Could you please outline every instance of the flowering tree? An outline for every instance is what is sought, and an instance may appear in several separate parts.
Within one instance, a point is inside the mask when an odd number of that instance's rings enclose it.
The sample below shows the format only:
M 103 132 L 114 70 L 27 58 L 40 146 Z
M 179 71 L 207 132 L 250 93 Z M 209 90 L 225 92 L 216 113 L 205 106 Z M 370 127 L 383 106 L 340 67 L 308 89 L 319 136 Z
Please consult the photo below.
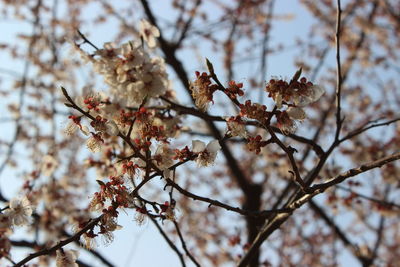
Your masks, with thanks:
M 2 119 L 6 135 L 1 137 L 1 221 L 0 254 L 3 264 L 15 266 L 47 266 L 54 260 L 58 266 L 92 266 L 77 254 L 85 250 L 105 266 L 122 266 L 97 250 L 98 241 L 113 242 L 114 232 L 123 227 L 138 227 L 147 221 L 155 226 L 184 267 L 190 262 L 196 266 L 255 266 L 266 265 L 335 266 L 342 263 L 345 250 L 363 266 L 390 266 L 400 257 L 399 204 L 395 204 L 399 190 L 400 94 L 396 87 L 399 71 L 397 64 L 400 41 L 400 4 L 396 1 L 385 0 L 363 1 L 298 1 L 300 20 L 307 15 L 311 22 L 297 40 L 284 43 L 274 40 L 276 27 L 291 23 L 292 18 L 276 7 L 284 1 L 265 0 L 207 1 L 196 0 L 150 1 L 118 1 L 94 0 L 57 1 L 3 1 L 1 6 L 4 17 L 23 21 L 19 35 L 1 43 L 4 56 L 16 63 L 16 67 L 1 64 L 3 103 L 7 103 L 7 116 Z M 290 50 L 294 42 L 296 51 L 279 66 L 291 70 L 280 73 L 267 63 Z M 117 220 L 122 211 L 132 218 L 130 224 L 121 226 Z M 99 45 L 93 33 L 99 28 L 105 45 Z M 13 253 L 20 247 L 30 248 L 30 253 L 19 256 Z M 19 228 L 27 233 L 23 239 L 18 232 Z M 201 59 L 197 62 L 193 58 L 199 54 Z

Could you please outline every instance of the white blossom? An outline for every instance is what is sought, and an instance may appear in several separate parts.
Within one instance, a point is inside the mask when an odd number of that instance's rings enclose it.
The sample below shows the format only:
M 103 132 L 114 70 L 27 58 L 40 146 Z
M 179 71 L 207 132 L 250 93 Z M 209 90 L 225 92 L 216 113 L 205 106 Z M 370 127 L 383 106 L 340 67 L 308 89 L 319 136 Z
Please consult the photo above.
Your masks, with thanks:
M 88 140 L 87 138 L 86 144 L 88 149 L 93 153 L 99 152 L 101 149 L 101 145 L 102 143 L 100 137 L 97 135 L 92 134 L 92 135 Z
M 296 94 L 294 97 L 294 103 L 296 106 L 303 107 L 317 101 L 325 92 L 325 90 L 321 87 L 317 85 L 313 85 L 308 88 L 306 93 L 304 94 Z
M 283 112 L 279 114 L 277 118 L 278 127 L 282 132 L 284 135 L 293 134 L 297 129 L 297 125 L 296 120 L 292 119 L 287 112 Z
M 14 225 L 18 226 L 27 224 L 29 221 L 29 219 L 32 214 L 33 210 L 29 200 L 28 200 L 26 196 L 22 196 L 24 197 L 18 197 L 11 199 L 10 203 L 9 204 L 9 209 L 8 214 L 13 225 Z
M 163 59 L 158 57 L 151 57 L 143 48 L 140 44 L 133 42 L 129 42 L 116 49 L 110 44 L 105 44 L 103 49 L 96 51 L 96 56 L 92 59 L 94 71 L 102 75 L 105 83 L 109 86 L 111 95 L 116 103 L 126 106 L 136 107 L 140 105 L 146 97 L 156 97 L 165 93 L 168 86 L 168 77 L 166 71 L 165 63 Z
M 162 144 L 158 146 L 154 156 L 156 160 L 156 165 L 162 170 L 164 170 L 168 168 L 173 165 L 173 159 L 172 159 L 175 154 L 173 150 L 169 148 L 169 146 L 165 144 Z
M 190 89 L 194 100 L 195 100 L 195 104 L 198 109 L 204 112 L 206 112 L 208 108 L 211 101 L 209 99 L 208 90 L 206 90 L 206 86 L 205 86 L 200 82 L 197 80 L 193 82 L 189 82 Z
M 70 136 L 74 134 L 78 128 L 79 128 L 77 124 L 72 121 L 70 121 L 67 125 L 64 131 L 67 136 Z
M 247 138 L 247 134 L 245 125 L 236 121 L 232 120 L 228 120 L 227 123 L 228 130 L 231 136 L 239 136 L 245 138 Z
M 306 115 L 303 109 L 298 107 L 289 107 L 286 111 L 287 113 L 291 119 L 300 120 L 304 120 L 306 117 Z
M 148 22 L 147 20 L 143 19 L 142 19 L 139 24 L 139 28 L 140 34 L 143 38 L 144 40 L 150 48 L 154 48 L 156 45 L 156 38 L 160 36 L 160 32 L 159 32 L 158 28 Z
M 54 172 L 58 166 L 58 162 L 53 156 L 49 155 L 45 155 L 42 160 L 41 169 L 41 173 L 46 176 L 50 177 Z
M 84 125 L 79 125 L 73 121 L 69 121 L 65 129 L 64 128 L 64 132 L 67 136 L 71 136 L 79 129 L 84 135 L 88 136 L 88 135 L 90 132 L 88 127 Z
M 139 211 L 138 211 L 135 213 L 134 220 L 137 224 L 139 226 L 140 226 L 144 225 L 147 221 L 147 214 L 143 213 Z
M 117 124 L 116 125 L 115 121 L 111 120 L 111 121 L 106 122 L 106 133 L 112 136 L 117 136 L 119 134 L 119 130 Z
M 221 148 L 221 147 L 218 140 L 214 140 L 210 142 L 206 146 L 204 142 L 197 140 L 193 140 L 192 143 L 192 151 L 199 154 L 197 155 L 196 162 L 200 168 L 200 166 L 208 166 L 213 164 L 216 158 L 217 154 L 217 153 Z
M 78 251 L 74 250 L 66 250 L 60 251 L 62 250 L 57 250 L 56 253 L 56 266 L 59 267 L 77 267 L 79 266 L 76 262 L 78 255 Z

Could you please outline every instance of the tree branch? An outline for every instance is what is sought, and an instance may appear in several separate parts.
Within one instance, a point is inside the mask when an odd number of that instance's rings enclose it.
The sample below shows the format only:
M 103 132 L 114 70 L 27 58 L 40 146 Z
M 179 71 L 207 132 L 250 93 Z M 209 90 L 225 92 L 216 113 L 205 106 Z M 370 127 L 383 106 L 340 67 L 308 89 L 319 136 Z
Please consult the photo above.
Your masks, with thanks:
M 347 179 L 355 176 L 359 174 L 370 170 L 376 168 L 381 167 L 386 164 L 400 159 L 400 152 L 399 152 L 375 161 L 361 165 L 360 167 L 351 169 L 332 178 L 328 179 L 328 181 L 324 183 L 312 186 L 308 193 L 304 194 L 296 200 L 287 206 L 292 211 L 290 212 L 277 214 L 277 215 L 265 224 L 250 247 L 245 255 L 240 261 L 238 265 L 240 267 L 245 267 L 250 261 L 253 256 L 253 254 L 257 252 L 259 248 L 266 239 L 276 230 L 291 216 L 292 212 L 311 200 L 315 196 L 322 193 L 330 187 L 342 182 Z
M 47 249 L 47 248 L 41 250 L 35 253 L 32 253 L 28 256 L 13 266 L 16 267 L 20 267 L 24 265 L 31 260 L 40 256 L 47 255 L 48 255 L 55 252 L 59 249 L 72 242 L 79 240 L 80 237 L 90 229 L 92 228 L 102 219 L 103 215 L 102 215 L 91 221 L 83 228 L 78 232 L 69 238 L 66 239 L 58 242 L 58 244 L 52 247 Z
M 267 210 L 259 211 L 247 210 L 236 207 L 234 207 L 216 200 L 211 199 L 206 197 L 199 196 L 184 189 L 170 179 L 168 178 L 164 180 L 167 182 L 167 186 L 171 186 L 176 189 L 179 192 L 187 197 L 204 202 L 209 203 L 209 207 L 213 206 L 217 206 L 225 209 L 231 211 L 238 213 L 245 216 L 254 217 L 265 217 L 271 214 L 286 212 L 292 211 L 289 209 L 284 209 L 286 208 L 281 209 Z
M 185 267 L 186 265 L 182 254 L 164 231 L 158 223 L 155 218 L 154 218 L 150 216 L 149 217 L 152 221 L 162 236 L 171 248 L 177 255 L 178 256 L 182 266 Z
M 341 94 L 343 81 L 342 77 L 341 68 L 340 49 L 340 45 L 341 23 L 341 12 L 342 14 L 341 5 L 341 1 L 337 0 L 337 14 L 336 35 L 336 53 L 337 73 L 336 94 L 336 126 L 335 141 L 339 140 L 339 137 L 342 125 L 341 110 Z
M 196 260 L 187 248 L 186 243 L 180 230 L 178 223 L 175 221 L 173 221 L 174 225 L 180 240 L 183 248 L 187 255 L 197 267 L 199 267 L 201 266 Z

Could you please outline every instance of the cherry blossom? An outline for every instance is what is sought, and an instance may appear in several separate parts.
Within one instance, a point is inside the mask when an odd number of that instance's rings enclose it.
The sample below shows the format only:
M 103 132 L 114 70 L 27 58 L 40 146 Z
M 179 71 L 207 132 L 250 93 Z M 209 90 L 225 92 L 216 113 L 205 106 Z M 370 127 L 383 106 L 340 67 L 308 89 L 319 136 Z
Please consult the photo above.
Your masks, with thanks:
M 165 68 L 165 63 L 163 59 L 159 57 L 152 57 L 145 51 L 141 45 L 136 42 L 129 42 L 121 45 L 119 48 L 110 43 L 104 44 L 103 49 L 99 49 L 92 61 L 94 71 L 104 76 L 104 82 L 109 86 L 110 92 L 114 99 L 122 105 L 131 106 L 139 106 L 146 97 L 154 97 L 162 95 L 166 92 L 168 84 L 168 77 Z M 91 98 L 86 98 L 88 105 L 96 110 L 97 105 L 93 105 Z
M 278 128 L 282 131 L 282 133 L 286 134 L 286 135 L 294 133 L 297 129 L 297 125 L 295 120 L 291 118 L 287 112 L 285 110 L 284 112 L 280 112 L 277 116 L 277 124 Z M 297 115 L 299 114 L 294 113 Z
M 306 118 L 306 114 L 305 114 L 304 110 L 298 107 L 289 107 L 286 111 L 286 112 L 290 118 L 297 120 L 304 120 Z
M 298 81 L 295 79 L 289 82 L 287 82 L 281 79 L 274 78 L 270 80 L 265 89 L 274 100 L 278 108 L 281 108 L 283 103 L 291 103 L 296 106 L 303 107 L 312 103 L 316 101 L 324 94 L 325 90 L 320 86 L 314 84 L 303 77 Z
M 148 22 L 147 20 L 143 19 L 139 22 L 139 26 L 140 34 L 143 38 L 144 40 L 150 48 L 154 48 L 156 45 L 156 38 L 160 36 L 160 32 L 159 32 L 158 28 Z
M 311 86 L 306 89 L 307 90 L 302 90 L 298 89 L 298 93 L 294 95 L 294 104 L 300 107 L 303 107 L 319 100 L 321 97 L 325 92 L 325 91 L 321 86 L 317 85 L 311 85 Z
M 192 95 L 193 99 L 195 100 L 195 104 L 197 108 L 204 112 L 207 111 L 209 105 L 213 100 L 213 93 L 217 90 L 217 86 L 211 82 L 210 77 L 207 73 L 203 72 L 201 75 L 199 72 L 196 72 L 196 79 L 194 82 L 190 82 L 190 88 Z
M 31 215 L 32 215 L 33 210 L 29 200 L 28 200 L 26 196 L 22 196 L 24 197 L 17 197 L 10 200 L 8 214 L 13 225 L 20 226 L 20 225 L 24 225 L 28 223 Z
M 199 167 L 203 167 L 212 165 L 216 159 L 217 153 L 221 148 L 221 147 L 218 140 L 214 140 L 210 142 L 206 145 L 204 142 L 197 140 L 193 140 L 192 143 L 192 151 L 198 154 L 196 159 L 196 163 L 197 163 Z
M 79 254 L 78 251 L 74 250 L 57 250 L 56 253 L 56 266 L 59 267 L 78 267 L 78 265 L 76 262 L 77 258 Z
M 92 135 L 88 140 L 87 138 L 86 144 L 88 149 L 93 153 L 99 152 L 100 151 L 102 146 L 101 145 L 104 141 L 101 136 L 101 134 L 98 134 L 92 133 Z
M 156 165 L 161 169 L 164 170 L 171 166 L 173 163 L 174 150 L 173 152 L 172 148 L 171 150 L 167 144 L 160 144 L 157 148 L 154 157 L 156 161 Z
M 227 119 L 227 125 L 228 131 L 231 136 L 239 136 L 244 138 L 248 137 L 247 136 L 246 128 L 244 122 L 240 117 L 241 116 L 237 116 L 235 117 L 231 117 Z
M 53 156 L 49 155 L 45 155 L 42 160 L 41 173 L 46 176 L 48 176 L 48 177 L 52 175 L 58 166 L 59 165 L 58 162 Z

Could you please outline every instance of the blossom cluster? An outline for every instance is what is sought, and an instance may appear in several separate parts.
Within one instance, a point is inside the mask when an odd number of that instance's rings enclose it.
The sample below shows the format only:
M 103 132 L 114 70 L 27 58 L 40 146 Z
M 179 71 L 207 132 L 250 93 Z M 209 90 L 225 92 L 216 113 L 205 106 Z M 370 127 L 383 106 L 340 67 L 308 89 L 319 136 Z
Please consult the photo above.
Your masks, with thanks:
M 0 211 L 0 259 L 9 255 L 11 247 L 9 237 L 15 227 L 26 225 L 29 223 L 31 217 L 33 212 L 33 208 L 30 202 L 26 196 L 16 197 L 10 200 L 9 205 L 5 208 Z
M 207 111 L 210 102 L 213 102 L 213 93 L 217 90 L 218 86 L 217 85 L 212 83 L 211 78 L 212 77 L 205 72 L 204 72 L 200 74 L 200 72 L 196 72 L 196 79 L 195 81 L 190 83 L 190 89 L 196 105 L 200 110 L 204 112 Z
M 25 225 L 29 223 L 29 219 L 32 214 L 33 210 L 32 206 L 31 206 L 30 202 L 26 196 L 22 196 L 24 197 L 17 197 L 10 200 L 9 204 L 8 209 L 5 210 L 5 212 L 0 214 L 0 222 L 2 226 L 1 228 L 7 228 L 7 226 L 18 226 Z
M 273 98 L 278 108 L 280 108 L 284 102 L 286 104 L 291 103 L 296 106 L 303 107 L 316 101 L 323 95 L 324 91 L 320 86 L 316 85 L 309 81 L 303 76 L 299 81 L 292 79 L 292 81 L 288 83 L 288 82 L 281 79 L 271 79 L 266 86 L 265 90 L 269 93 L 269 96 Z
M 141 44 L 136 42 L 129 42 L 117 47 L 110 43 L 104 44 L 103 48 L 96 51 L 94 55 L 88 56 L 79 46 L 75 45 L 75 47 L 85 60 L 92 62 L 94 71 L 102 75 L 105 82 L 109 87 L 113 100 L 123 106 L 136 107 L 143 103 L 146 98 L 156 97 L 163 94 L 167 91 L 169 80 L 165 68 L 165 64 L 163 59 L 159 57 L 151 57 Z M 93 101 L 89 99 L 91 106 L 93 106 Z
M 24 179 L 22 187 L 23 197 L 11 199 L 8 203 L 0 193 L 4 206 L 0 208 L 0 259 L 16 264 L 11 246 L 29 246 L 32 251 L 23 261 L 38 257 L 25 265 L 52 266 L 75 266 L 82 265 L 77 252 L 66 247 L 66 243 L 83 243 L 90 249 L 100 239 L 109 243 L 120 226 L 118 222 L 121 211 L 141 225 L 150 219 L 164 229 L 166 241 L 173 234 L 171 241 L 180 241 L 176 248 L 169 242 L 182 261 L 191 260 L 197 266 L 196 257 L 217 267 L 231 261 L 257 261 L 259 247 L 252 244 L 253 230 L 270 233 L 276 228 L 262 225 L 266 219 L 289 215 L 313 197 L 344 177 L 367 169 L 369 165 L 364 163 L 355 173 L 352 169 L 343 176 L 339 165 L 324 160 L 333 148 L 340 155 L 349 155 L 354 162 L 371 162 L 384 157 L 391 151 L 391 143 L 378 140 L 365 149 L 365 137 L 352 138 L 370 128 L 393 123 L 374 123 L 374 119 L 380 118 L 379 103 L 368 98 L 352 112 L 346 110 L 346 123 L 342 125 L 343 109 L 348 108 L 349 95 L 355 102 L 366 95 L 356 85 L 341 93 L 339 48 L 337 52 L 338 60 L 337 113 L 329 113 L 326 122 L 314 119 L 307 122 L 308 108 L 314 108 L 313 117 L 323 105 L 313 105 L 325 91 L 297 72 L 291 80 L 275 77 L 261 85 L 255 76 L 245 78 L 233 64 L 242 61 L 234 52 L 248 46 L 235 38 L 221 39 L 213 33 L 193 28 L 198 20 L 209 21 L 200 0 L 193 5 L 183 5 L 186 1 L 171 1 L 178 15 L 173 33 L 161 32 L 147 20 L 141 20 L 136 27 L 122 16 L 118 6 L 102 1 L 105 12 L 98 12 L 93 21 L 103 23 L 110 13 L 126 32 L 115 32 L 118 41 L 135 34 L 136 42 L 94 44 L 78 31 L 73 45 L 95 75 L 86 81 L 77 78 L 79 62 L 65 58 L 58 45 L 71 33 L 61 29 L 80 27 L 80 5 L 71 8 L 71 24 L 54 14 L 41 20 L 41 15 L 54 11 L 48 4 L 44 6 L 39 2 L 22 15 L 35 24 L 32 36 L 21 34 L 22 44 L 29 44 L 28 55 L 20 54 L 19 44 L 7 47 L 15 57 L 33 62 L 33 68 L 11 86 L 21 90 L 28 99 L 11 105 L 9 109 L 16 118 L 16 124 L 20 129 L 12 142 L 1 144 L 10 149 L 3 166 L 13 166 Z M 230 78 L 224 82 L 207 59 L 208 72 L 197 71 L 188 79 L 179 59 L 180 51 L 199 36 L 209 39 L 217 50 L 223 44 L 225 53 L 224 64 Z M 399 210 L 384 198 L 391 198 L 392 190 L 376 188 L 375 204 L 367 206 L 361 199 L 364 187 L 349 183 L 347 188 L 338 186 L 327 199 L 333 206 L 341 201 L 349 208 L 356 208 L 360 219 L 369 216 L 353 204 L 376 208 L 381 214 Z M 238 17 L 237 32 L 252 36 L 253 29 L 268 30 L 261 7 L 269 1 L 250 1 L 236 9 L 222 9 Z M 330 115 L 336 115 L 336 137 L 328 151 L 324 151 L 325 141 L 333 138 L 321 135 L 319 142 L 294 134 L 300 126 L 335 126 Z M 157 56 L 160 51 L 189 94 L 193 103 L 178 102 L 168 78 L 166 62 Z M 295 184 L 292 191 L 298 198 L 285 206 L 274 203 L 284 209 L 270 210 L 269 201 L 256 201 L 279 195 L 284 183 Z M 65 114 L 54 91 L 58 83 L 64 83 L 64 103 L 70 110 L 64 136 L 57 135 L 56 117 Z M 243 231 L 235 226 L 225 229 L 225 219 L 219 215 L 224 209 L 240 215 L 249 224 L 247 240 Z M 391 183 L 396 183 L 398 166 L 387 164 L 385 169 L 377 170 Z M 146 1 L 140 1 L 150 22 L 169 26 L 154 14 Z M 386 253 L 386 246 L 372 256 L 363 244 L 359 255 L 372 261 Z M 19 239 L 17 227 L 30 224 L 27 232 L 36 236 L 28 242 Z M 300 253 L 308 248 L 299 247 L 286 234 L 280 239 L 293 244 Z M 333 81 L 334 72 L 324 72 L 324 81 Z M 215 24 L 224 23 L 227 13 L 223 11 Z M 352 145 L 365 151 L 355 158 Z M 81 82 L 87 82 L 79 96 L 75 95 Z M 351 116 L 364 111 L 364 116 L 353 121 Z M 92 251 L 107 266 L 107 258 Z M 313 152 L 304 154 L 304 160 L 298 160 L 303 149 Z M 27 148 L 20 159 L 16 149 Z M 291 258 L 285 251 L 280 251 L 283 260 Z M 380 115 L 393 116 L 391 108 Z M 25 156 L 32 158 L 32 164 L 24 163 Z M 322 234 L 319 227 L 310 238 Z M 337 39 L 337 48 L 347 45 Z M 348 58 L 344 58 L 343 67 L 349 66 Z M 260 86 L 260 92 L 246 86 Z M 301 264 L 312 263 L 308 256 Z M 314 67 L 305 62 L 304 67 L 309 70 Z M 377 14 L 381 17 L 380 6 L 376 4 Z M 7 90 L 3 96 L 14 98 Z M 316 248 L 325 239 L 315 241 Z M 45 47 L 51 40 L 51 51 Z M 256 24 L 246 24 L 256 18 Z M 345 147 L 338 146 L 346 140 Z M 367 139 L 376 139 L 368 134 Z M 400 125 L 396 129 L 400 135 Z
M 277 125 L 284 134 L 290 134 L 295 132 L 297 128 L 297 121 L 302 122 L 306 117 L 306 113 L 302 108 L 318 100 L 324 93 L 324 89 L 317 85 L 315 85 L 303 76 L 300 80 L 301 68 L 294 76 L 290 82 L 280 79 L 271 79 L 267 84 L 265 89 L 268 94 L 274 101 L 276 105 L 274 112 L 268 111 L 265 105 L 254 103 L 249 99 L 242 103 L 237 100 L 237 96 L 244 96 L 243 83 L 236 83 L 234 80 L 229 82 L 227 88 L 221 88 L 211 80 L 216 78 L 204 72 L 200 74 L 200 72 L 196 71 L 196 79 L 190 83 L 190 89 L 196 105 L 201 111 L 206 111 L 210 103 L 213 103 L 213 94 L 218 90 L 222 91 L 240 108 L 240 112 L 238 116 L 233 116 L 227 120 L 228 132 L 233 136 L 246 136 L 245 124 L 242 118 L 254 119 L 264 125 L 269 124 L 273 116 L 276 116 Z M 285 105 L 286 109 L 282 110 Z
M 298 79 L 301 74 L 301 68 L 289 83 L 281 79 L 271 79 L 266 86 L 265 90 L 268 92 L 268 96 L 274 100 L 278 109 L 282 108 L 283 104 L 287 106 L 287 109 L 277 113 L 277 120 L 278 126 L 284 134 L 290 134 L 295 132 L 297 128 L 297 124 L 296 121 L 302 121 L 306 118 L 306 114 L 302 108 L 318 100 L 324 93 L 324 89 L 317 85 L 315 85 L 304 77 L 299 80 Z
M 171 198 L 163 203 L 145 200 L 129 188 L 138 186 L 134 179 L 141 178 L 143 183 L 153 175 L 159 175 L 169 184 L 173 183 L 176 166 L 189 161 L 195 161 L 198 167 L 207 167 L 214 164 L 222 144 L 219 140 L 213 140 L 208 143 L 198 140 L 192 140 L 192 147 L 173 148 L 170 141 L 179 134 L 181 118 L 178 111 L 171 111 L 168 90 L 168 77 L 166 73 L 164 61 L 160 58 L 151 56 L 141 44 L 129 42 L 117 47 L 108 42 L 91 56 L 87 54 L 76 45 L 83 58 L 92 63 L 94 71 L 102 75 L 109 91 L 98 93 L 91 90 L 75 102 L 70 101 L 69 105 L 83 114 L 69 116 L 70 121 L 66 130 L 69 135 L 79 129 L 87 138 L 86 145 L 91 152 L 99 152 L 100 159 L 96 160 L 90 158 L 87 166 L 96 168 L 99 172 L 99 191 L 94 193 L 89 206 L 89 211 L 102 213 L 101 217 L 96 230 L 94 226 L 82 235 L 87 246 L 91 246 L 95 237 L 102 235 L 109 243 L 113 238 L 113 231 L 119 229 L 117 222 L 119 209 L 133 208 L 136 212 L 135 219 L 141 225 L 147 217 L 176 220 L 175 211 L 176 202 Z M 295 120 L 305 120 L 305 114 L 302 107 L 315 101 L 322 95 L 323 90 L 304 79 L 293 79 L 290 83 L 273 79 L 266 85 L 266 90 L 277 105 L 271 112 L 265 105 L 254 103 L 250 100 L 240 101 L 244 94 L 243 83 L 229 82 L 227 88 L 223 87 L 214 74 L 196 72 L 196 79 L 188 84 L 196 106 L 201 112 L 206 112 L 215 92 L 221 90 L 239 109 L 239 114 L 226 118 L 227 128 L 226 137 L 240 137 L 245 139 L 247 149 L 257 154 L 272 140 L 264 140 L 260 133 L 253 134 L 246 129 L 247 122 L 252 121 L 253 125 L 268 127 L 274 115 L 281 131 L 286 134 L 294 132 L 296 128 Z M 159 33 L 149 22 L 141 21 L 142 37 L 149 47 L 154 47 Z M 66 261 L 73 258 L 73 252 L 58 252 L 59 261 Z M 81 221 L 80 228 L 84 227 L 88 221 Z M 107 182 L 101 181 L 105 177 L 109 177 Z M 167 106 L 157 106 L 160 102 Z M 82 119 L 89 120 L 87 124 Z

